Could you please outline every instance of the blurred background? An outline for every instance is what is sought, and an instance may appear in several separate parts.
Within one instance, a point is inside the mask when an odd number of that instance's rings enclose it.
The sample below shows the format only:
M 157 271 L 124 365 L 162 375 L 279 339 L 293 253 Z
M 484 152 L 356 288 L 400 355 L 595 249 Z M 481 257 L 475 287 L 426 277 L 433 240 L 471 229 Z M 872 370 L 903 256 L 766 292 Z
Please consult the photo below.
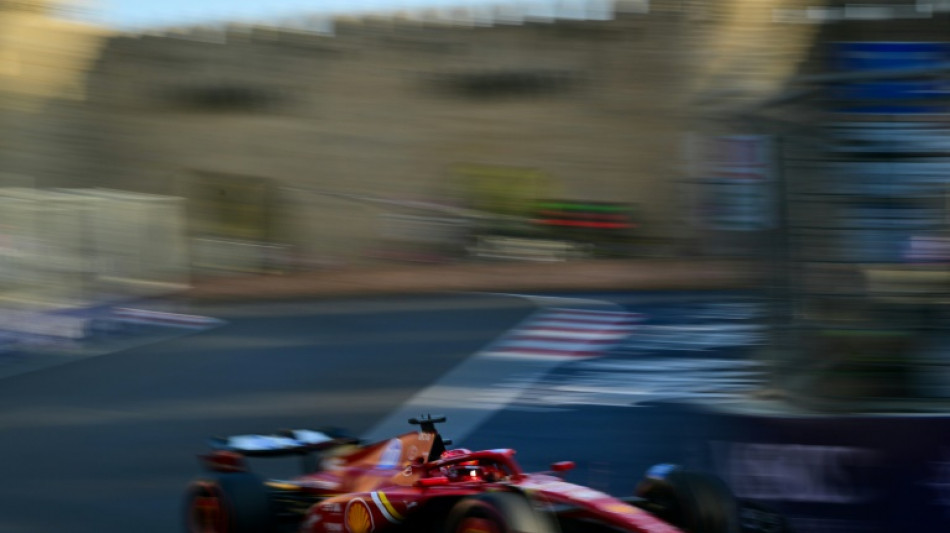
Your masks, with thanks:
M 0 352 L 83 341 L 115 326 L 116 311 L 148 300 L 156 312 L 177 311 L 201 293 L 253 298 L 319 290 L 342 295 L 354 286 L 386 285 L 384 292 L 551 289 L 563 292 L 692 289 L 739 290 L 761 304 L 762 337 L 748 357 L 764 367 L 762 378 L 743 400 L 823 414 L 906 413 L 939 417 L 950 401 L 950 0 L 587 0 L 287 2 L 0 0 Z
M 274 275 L 386 265 L 664 258 L 696 260 L 739 259 L 756 270 L 747 287 L 769 291 L 776 339 L 768 354 L 782 387 L 846 396 L 944 397 L 948 288 L 948 86 L 947 2 L 681 1 L 560 1 L 531 2 L 271 4 L 209 2 L 185 8 L 174 3 L 21 1 L 0 2 L 0 247 L 0 298 L 16 312 L 97 306 L 120 300 L 178 293 L 199 280 L 257 274 Z

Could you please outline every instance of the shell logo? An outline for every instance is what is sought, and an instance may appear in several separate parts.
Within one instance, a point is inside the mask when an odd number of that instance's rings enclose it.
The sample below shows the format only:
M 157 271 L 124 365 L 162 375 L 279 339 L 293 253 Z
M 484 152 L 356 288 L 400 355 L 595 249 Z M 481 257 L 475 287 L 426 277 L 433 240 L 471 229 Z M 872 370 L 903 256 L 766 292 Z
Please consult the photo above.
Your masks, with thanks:
M 345 524 L 347 532 L 352 533 L 369 533 L 374 530 L 374 526 L 372 514 L 366 502 L 359 498 L 349 501 L 345 511 Z

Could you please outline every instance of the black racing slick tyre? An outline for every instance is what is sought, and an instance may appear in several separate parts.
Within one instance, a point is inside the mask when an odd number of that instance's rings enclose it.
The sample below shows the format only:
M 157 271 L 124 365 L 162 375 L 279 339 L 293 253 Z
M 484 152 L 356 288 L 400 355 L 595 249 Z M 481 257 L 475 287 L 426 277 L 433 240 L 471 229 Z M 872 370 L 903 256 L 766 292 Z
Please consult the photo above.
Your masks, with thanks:
M 189 533 L 269 533 L 275 530 L 276 520 L 268 490 L 259 476 L 245 472 L 218 474 L 194 481 L 188 487 L 184 504 L 184 532 Z
M 740 533 L 741 525 L 738 502 L 732 492 L 722 480 L 713 475 L 687 470 L 675 465 L 656 465 L 650 469 L 637 488 L 637 496 L 646 499 L 657 512 L 660 517 L 689 533 Z
M 445 522 L 444 533 L 556 533 L 549 518 L 533 508 L 527 498 L 517 493 L 497 492 L 465 498 L 456 503 L 449 513 Z

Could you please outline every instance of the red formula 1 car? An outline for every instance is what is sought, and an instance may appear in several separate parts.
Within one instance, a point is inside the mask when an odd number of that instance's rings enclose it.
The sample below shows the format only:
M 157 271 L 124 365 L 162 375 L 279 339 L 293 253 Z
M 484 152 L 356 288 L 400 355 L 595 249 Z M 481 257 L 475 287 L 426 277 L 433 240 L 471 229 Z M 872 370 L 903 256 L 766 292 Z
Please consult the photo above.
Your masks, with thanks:
M 715 478 L 666 465 L 652 468 L 638 487 L 638 496 L 621 499 L 565 481 L 557 475 L 575 466 L 571 462 L 554 463 L 549 473 L 525 473 L 514 460 L 514 449 L 475 451 L 449 448 L 434 426 L 445 418 L 423 417 L 409 420 L 420 429 L 380 443 L 362 446 L 354 439 L 331 433 L 301 430 L 275 435 L 246 435 L 212 440 L 214 450 L 201 458 L 209 474 L 189 485 L 185 505 L 185 526 L 188 533 L 264 533 L 273 532 L 330 533 L 416 532 L 423 533 L 567 533 L 571 532 L 732 533 L 748 528 L 741 525 L 738 504 L 724 484 Z M 310 472 L 289 480 L 265 480 L 248 470 L 246 457 L 292 455 L 320 458 L 304 468 Z

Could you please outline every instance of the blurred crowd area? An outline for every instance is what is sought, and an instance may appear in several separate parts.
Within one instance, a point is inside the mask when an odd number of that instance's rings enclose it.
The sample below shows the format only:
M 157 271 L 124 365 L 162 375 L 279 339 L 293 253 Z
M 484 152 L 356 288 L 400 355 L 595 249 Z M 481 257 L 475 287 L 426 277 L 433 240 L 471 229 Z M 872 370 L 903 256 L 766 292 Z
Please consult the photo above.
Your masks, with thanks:
M 950 108 L 950 1 L 868 0 L 859 5 L 835 0 L 632 0 L 575 2 L 542 11 L 518 5 L 327 18 L 305 16 L 272 23 L 217 24 L 125 33 L 64 18 L 58 1 L 0 1 L 0 295 L 7 306 L 36 310 L 174 293 L 198 279 L 412 263 L 561 262 L 581 259 L 736 258 L 763 266 L 768 274 L 759 286 L 772 300 L 774 339 L 762 355 L 775 363 L 776 387 L 831 399 L 945 399 L 950 393 L 948 323 L 950 296 Z

